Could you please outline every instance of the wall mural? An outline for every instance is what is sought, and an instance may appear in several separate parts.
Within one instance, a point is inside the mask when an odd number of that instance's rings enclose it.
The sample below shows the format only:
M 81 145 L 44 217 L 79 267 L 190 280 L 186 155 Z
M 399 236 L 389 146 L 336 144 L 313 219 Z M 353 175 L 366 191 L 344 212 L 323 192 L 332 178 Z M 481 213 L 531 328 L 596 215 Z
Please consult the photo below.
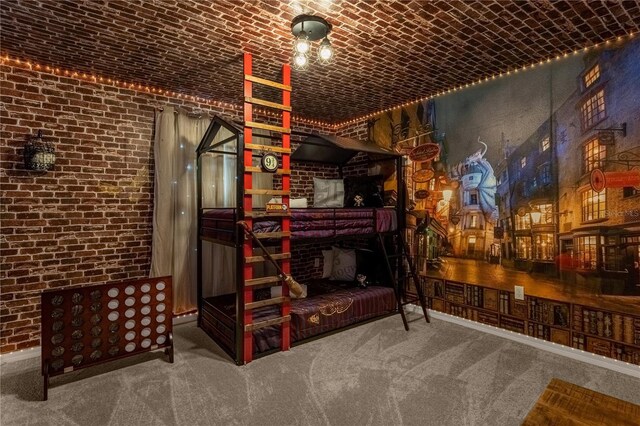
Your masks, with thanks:
M 640 51 L 640 39 L 624 43 L 613 43 L 505 76 L 408 107 L 382 114 L 368 122 L 369 140 L 406 154 L 408 193 L 416 220 L 412 236 L 420 270 L 433 276 L 481 285 L 489 279 L 510 288 L 519 283 L 527 289 L 548 286 L 552 294 L 590 294 L 632 297 L 640 295 Z M 437 145 L 438 149 L 424 149 L 436 155 L 426 160 L 411 161 L 411 151 L 422 145 Z

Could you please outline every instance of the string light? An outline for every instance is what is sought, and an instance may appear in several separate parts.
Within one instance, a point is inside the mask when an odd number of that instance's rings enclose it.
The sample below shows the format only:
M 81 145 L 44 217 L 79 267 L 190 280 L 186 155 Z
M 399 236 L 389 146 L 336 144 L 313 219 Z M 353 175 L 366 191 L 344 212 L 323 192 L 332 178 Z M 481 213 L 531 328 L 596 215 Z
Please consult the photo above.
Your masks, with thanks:
M 348 125 L 364 121 L 369 117 L 377 116 L 386 112 L 402 108 L 406 104 L 402 103 L 389 108 L 381 109 L 377 111 L 341 122 L 335 123 L 334 128 L 341 128 Z M 539 61 L 538 65 L 542 65 L 545 63 L 550 63 L 554 60 L 560 60 L 569 56 L 570 53 L 578 53 L 580 49 L 565 52 L 562 54 L 558 54 Z M 448 93 L 450 89 L 443 91 L 438 91 L 425 96 L 409 104 L 414 104 L 438 97 Z M 459 90 L 484 82 L 496 79 L 496 74 L 478 79 L 478 81 L 464 84 L 457 87 Z M 612 39 L 588 46 L 585 46 L 583 50 L 586 51 L 610 44 Z M 535 64 L 534 62 L 530 66 L 526 65 L 513 69 L 514 74 L 529 68 L 534 68 Z M 626 37 L 630 39 L 634 36 L 633 31 L 625 36 L 619 36 L 612 40 L 621 41 Z M 505 75 L 511 75 L 511 69 L 498 73 L 497 77 L 502 77 Z M 456 87 L 451 88 L 455 91 Z
M 481 77 L 476 81 L 434 92 L 409 102 L 405 102 L 369 113 L 341 122 L 328 122 L 320 120 L 310 119 L 295 115 L 290 116 L 293 122 L 311 125 L 336 130 L 352 124 L 358 123 L 378 115 L 439 97 L 478 84 L 511 74 L 511 69 L 507 71 Z M 159 88 L 150 87 L 146 85 L 122 82 L 100 76 L 88 75 L 84 73 L 80 76 L 78 72 L 51 67 L 46 65 L 44 69 L 55 74 L 69 75 L 84 80 L 105 82 L 110 85 L 159 94 L 180 99 L 187 99 L 204 104 L 237 111 L 243 110 L 243 103 L 235 104 L 183 94 Z M 620 36 L 579 49 L 558 54 L 539 61 L 536 65 L 540 65 L 568 57 L 570 53 L 577 54 L 580 50 L 584 52 L 609 44 L 613 41 L 621 41 L 625 38 L 633 38 L 636 33 L 632 32 L 624 36 Z M 28 61 L 22 61 L 18 58 L 12 59 L 8 54 L 0 55 L 0 62 L 7 63 L 13 62 L 18 65 L 26 64 L 29 68 L 42 69 L 42 65 Z M 254 108 L 254 113 L 274 117 L 279 117 L 281 113 L 275 113 L 265 109 Z M 536 62 L 529 65 L 523 65 L 518 68 L 514 68 L 513 72 L 525 71 L 529 68 L 535 68 Z

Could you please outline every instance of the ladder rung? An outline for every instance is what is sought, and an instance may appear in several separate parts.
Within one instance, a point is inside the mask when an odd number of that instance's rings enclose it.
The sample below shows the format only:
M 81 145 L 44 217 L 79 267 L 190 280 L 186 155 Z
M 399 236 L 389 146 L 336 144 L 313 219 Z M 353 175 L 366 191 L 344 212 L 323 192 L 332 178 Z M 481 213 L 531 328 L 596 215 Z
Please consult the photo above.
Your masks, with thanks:
M 245 332 L 249 332 L 258 329 L 270 326 L 279 324 L 290 321 L 290 315 L 285 316 L 276 318 L 245 325 Z
M 277 88 L 282 90 L 291 91 L 291 86 L 280 83 L 270 80 L 258 77 L 251 75 L 245 74 L 244 76 L 245 80 L 272 87 Z
M 257 233 L 256 235 L 258 239 L 264 239 L 275 238 L 290 237 L 291 233 L 292 232 L 286 231 L 288 232 L 275 232 L 261 233 Z
M 283 104 L 272 102 L 257 98 L 249 97 L 245 97 L 245 102 L 259 105 L 268 107 L 282 110 L 291 112 L 292 111 L 292 107 Z
M 275 195 L 286 196 L 290 195 L 290 191 L 279 190 L 267 189 L 245 189 L 245 195 Z
M 260 262 L 267 261 L 267 260 L 266 256 L 247 256 L 249 257 L 245 257 L 245 263 L 256 263 Z M 281 260 L 290 259 L 291 257 L 291 253 L 280 253 L 276 254 L 272 254 L 271 257 L 275 260 Z
M 250 212 L 246 212 L 244 213 L 245 217 L 257 218 L 270 217 L 289 217 L 291 216 L 290 212 L 280 212 L 268 213 L 264 211 L 254 211 Z
M 245 172 L 256 173 L 269 173 L 273 174 L 274 173 L 263 171 L 260 167 L 252 166 L 245 166 Z M 290 175 L 292 170 L 288 169 L 277 169 L 275 173 L 275 174 L 282 175 Z
M 273 131 L 281 133 L 285 133 L 287 134 L 291 133 L 291 129 L 279 126 L 270 125 L 261 123 L 257 123 L 252 121 L 247 121 L 243 124 L 247 127 L 256 128 L 260 129 Z
M 283 147 L 265 145 L 255 144 L 245 144 L 245 149 L 264 151 L 271 152 L 275 152 L 282 153 L 291 154 L 291 149 L 287 148 L 281 148 Z
M 273 283 L 277 283 L 284 280 L 281 277 L 277 276 L 267 276 L 269 277 L 264 277 L 249 279 L 245 280 L 245 286 L 255 286 Z
M 281 304 L 290 300 L 289 297 L 277 297 L 275 298 L 246 303 L 245 305 L 245 309 L 249 310 L 266 306 Z

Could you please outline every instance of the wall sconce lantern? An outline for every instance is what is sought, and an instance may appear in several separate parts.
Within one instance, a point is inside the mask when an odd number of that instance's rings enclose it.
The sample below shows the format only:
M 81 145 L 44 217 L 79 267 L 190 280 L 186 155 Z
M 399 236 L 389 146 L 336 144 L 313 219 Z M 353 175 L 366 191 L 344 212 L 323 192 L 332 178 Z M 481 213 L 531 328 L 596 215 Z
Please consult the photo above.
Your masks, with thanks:
M 300 15 L 293 19 L 291 26 L 291 32 L 296 38 L 294 42 L 293 57 L 293 62 L 294 68 L 301 70 L 305 69 L 309 63 L 309 54 L 311 50 L 311 44 L 310 42 L 323 39 L 320 45 L 317 53 L 319 62 L 324 65 L 330 63 L 334 56 L 334 51 L 328 38 L 328 34 L 332 31 L 332 25 L 324 19 L 320 17 L 311 15 Z
M 42 136 L 42 130 L 38 130 L 38 133 L 36 137 L 30 137 L 30 140 L 24 145 L 24 160 L 25 166 L 28 170 L 39 171 L 46 171 L 51 170 L 55 167 L 56 156 L 54 148 L 51 143 L 43 141 Z

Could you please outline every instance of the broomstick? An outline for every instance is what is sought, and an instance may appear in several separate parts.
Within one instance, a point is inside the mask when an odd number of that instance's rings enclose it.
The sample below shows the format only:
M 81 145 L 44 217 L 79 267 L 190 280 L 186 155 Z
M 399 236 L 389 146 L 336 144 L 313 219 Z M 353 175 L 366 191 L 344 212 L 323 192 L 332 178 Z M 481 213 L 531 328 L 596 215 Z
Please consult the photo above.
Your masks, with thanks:
M 253 239 L 263 251 L 264 255 L 276 269 L 278 273 L 280 278 L 286 283 L 290 290 L 294 295 L 299 297 L 303 292 L 303 290 L 299 283 L 293 279 L 293 277 L 285 273 L 278 264 L 268 251 L 245 221 L 238 221 L 237 224 L 243 227 L 243 228 Z

